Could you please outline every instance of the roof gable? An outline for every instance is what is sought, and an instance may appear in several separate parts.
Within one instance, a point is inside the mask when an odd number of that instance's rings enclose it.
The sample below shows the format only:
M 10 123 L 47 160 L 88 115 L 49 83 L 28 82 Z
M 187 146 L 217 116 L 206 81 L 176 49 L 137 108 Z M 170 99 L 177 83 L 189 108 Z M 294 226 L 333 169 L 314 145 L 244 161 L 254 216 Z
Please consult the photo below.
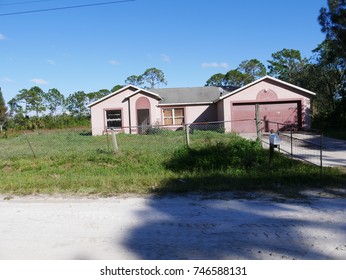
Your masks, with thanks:
M 316 93 L 294 85 L 290 83 L 277 79 L 267 75 L 267 76 L 261 78 L 253 82 L 248 84 L 229 93 L 224 95 L 219 98 L 221 100 L 226 98 L 232 95 L 234 95 L 250 87 L 263 81 L 266 81 L 273 82 L 287 88 L 302 92 L 308 95 L 312 96 L 316 95 Z
M 131 97 L 139 93 L 143 93 L 154 96 L 156 99 L 161 100 L 161 97 L 155 93 L 152 92 L 148 90 L 143 89 L 133 85 L 128 85 L 114 92 L 109 94 L 104 97 L 99 99 L 94 102 L 91 103 L 87 106 L 90 108 L 95 105 L 104 101 L 110 98 L 127 90 L 128 89 L 132 89 L 133 91 L 132 93 L 127 95 L 125 98 L 126 99 Z

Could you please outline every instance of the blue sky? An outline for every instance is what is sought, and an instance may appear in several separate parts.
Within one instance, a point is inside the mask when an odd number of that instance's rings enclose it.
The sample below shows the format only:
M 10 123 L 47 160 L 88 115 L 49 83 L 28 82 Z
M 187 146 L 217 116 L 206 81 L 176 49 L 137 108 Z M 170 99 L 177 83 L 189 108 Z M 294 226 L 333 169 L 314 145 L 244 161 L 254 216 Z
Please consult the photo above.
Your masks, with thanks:
M 317 20 L 320 8 L 327 5 L 327 0 L 137 0 L 115 4 L 37 13 L 0 16 L 0 84 L 6 102 L 17 94 L 19 90 L 37 85 L 46 91 L 51 88 L 57 88 L 66 96 L 80 90 L 87 92 L 109 89 L 118 84 L 123 84 L 128 76 L 141 74 L 148 68 L 155 67 L 163 71 L 168 82 L 167 87 L 179 87 L 202 86 L 211 75 L 226 72 L 237 67 L 242 60 L 256 58 L 266 65 L 272 54 L 284 48 L 299 49 L 304 57 L 310 57 L 313 50 L 324 38 Z M 0 0 L 0 14 L 14 12 L 106 2 L 111 0 L 50 0 L 40 1 L 18 0 Z M 12 5 L 20 2 L 29 3 Z

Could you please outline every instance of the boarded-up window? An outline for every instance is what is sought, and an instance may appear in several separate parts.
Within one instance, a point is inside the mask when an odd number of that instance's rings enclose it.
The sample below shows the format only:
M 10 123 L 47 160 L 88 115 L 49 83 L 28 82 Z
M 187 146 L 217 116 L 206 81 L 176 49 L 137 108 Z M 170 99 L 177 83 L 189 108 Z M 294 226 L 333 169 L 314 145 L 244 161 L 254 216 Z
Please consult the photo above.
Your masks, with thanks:
M 164 125 L 182 125 L 184 122 L 184 109 L 182 108 L 172 108 L 170 109 L 164 109 L 163 112 L 164 121 Z
M 121 110 L 107 110 L 106 113 L 106 119 L 107 129 L 118 129 L 122 127 L 122 119 Z

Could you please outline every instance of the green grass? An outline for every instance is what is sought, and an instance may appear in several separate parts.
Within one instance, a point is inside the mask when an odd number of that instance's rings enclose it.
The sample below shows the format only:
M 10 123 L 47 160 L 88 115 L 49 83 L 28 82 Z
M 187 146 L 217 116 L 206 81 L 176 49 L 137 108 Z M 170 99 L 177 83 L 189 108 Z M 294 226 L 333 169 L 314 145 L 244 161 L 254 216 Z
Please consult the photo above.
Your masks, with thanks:
M 236 135 L 202 131 L 195 131 L 191 136 L 191 148 L 185 147 L 184 131 L 147 135 L 116 135 L 120 152 L 116 155 L 112 154 L 111 137 L 103 136 L 94 137 L 83 131 L 42 131 L 0 140 L 0 193 L 17 195 L 38 194 L 74 194 L 85 195 L 94 194 L 106 196 L 122 193 L 155 193 L 201 191 L 252 190 L 263 190 L 284 193 L 293 193 L 305 188 L 318 187 L 344 187 L 346 179 L 345 174 L 338 169 L 323 168 L 323 177 L 320 177 L 320 167 L 291 160 L 280 154 L 275 154 L 273 168 L 269 168 L 268 151 L 261 148 L 258 143 L 243 139 Z M 35 154 L 35 159 L 28 143 L 30 144 Z

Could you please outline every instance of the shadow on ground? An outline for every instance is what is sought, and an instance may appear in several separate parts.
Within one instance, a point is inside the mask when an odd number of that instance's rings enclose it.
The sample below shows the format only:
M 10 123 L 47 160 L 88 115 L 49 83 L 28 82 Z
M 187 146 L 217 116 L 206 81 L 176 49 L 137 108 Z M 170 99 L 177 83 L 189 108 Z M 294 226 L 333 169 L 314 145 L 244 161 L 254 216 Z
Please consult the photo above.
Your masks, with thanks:
M 334 223 L 325 221 L 325 216 L 340 211 L 344 211 L 344 203 L 325 202 L 320 210 L 317 205 L 312 207 L 308 201 L 298 201 L 274 202 L 270 199 L 262 197 L 258 198 L 250 194 L 246 199 L 239 198 L 228 192 L 211 195 L 195 195 L 164 197 L 153 197 L 147 201 L 149 209 L 136 213 L 144 222 L 139 226 L 134 228 L 126 239 L 124 245 L 141 259 L 148 259 L 152 260 L 165 259 L 179 260 L 184 259 L 323 259 L 346 259 L 346 251 L 338 252 L 338 248 L 343 248 L 343 242 L 336 237 L 344 235 L 346 231 L 346 223 Z

